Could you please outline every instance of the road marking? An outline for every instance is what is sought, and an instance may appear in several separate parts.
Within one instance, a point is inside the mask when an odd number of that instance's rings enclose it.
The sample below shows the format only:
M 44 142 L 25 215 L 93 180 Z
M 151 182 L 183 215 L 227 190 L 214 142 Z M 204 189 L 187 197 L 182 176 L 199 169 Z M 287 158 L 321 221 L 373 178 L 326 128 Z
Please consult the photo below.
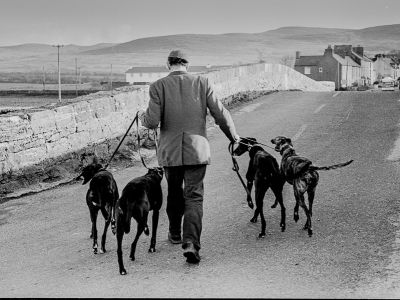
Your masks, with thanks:
M 353 105 L 348 112 L 348 113 L 345 120 L 347 121 L 348 120 L 351 113 L 353 109 Z
M 239 115 L 246 112 L 250 112 L 253 111 L 258 107 L 263 104 L 262 101 L 261 103 L 257 103 L 249 105 L 243 108 L 237 112 L 236 111 L 235 115 Z
M 326 104 L 324 104 L 320 106 L 314 111 L 314 114 L 318 113 Z
M 305 123 L 304 125 L 302 125 L 298 131 L 292 138 L 293 141 L 296 141 L 301 135 L 305 130 L 307 126 Z
M 335 97 L 340 94 L 340 91 L 339 91 L 335 93 L 332 97 Z

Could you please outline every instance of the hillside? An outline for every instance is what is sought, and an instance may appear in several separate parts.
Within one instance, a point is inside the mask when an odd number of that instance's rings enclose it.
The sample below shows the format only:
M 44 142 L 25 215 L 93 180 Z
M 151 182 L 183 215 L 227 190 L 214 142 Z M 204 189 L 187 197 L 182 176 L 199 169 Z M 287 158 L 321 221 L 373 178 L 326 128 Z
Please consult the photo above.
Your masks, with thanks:
M 244 52 L 253 49 L 259 49 L 267 53 L 269 52 L 282 51 L 282 53 L 293 53 L 297 50 L 312 50 L 317 54 L 323 51 L 320 46 L 326 47 L 329 44 L 359 44 L 364 46 L 367 51 L 400 49 L 400 24 L 395 25 L 378 26 L 358 30 L 350 29 L 317 28 L 309 27 L 284 27 L 260 33 L 248 34 L 241 34 L 237 33 L 213 35 L 192 34 L 164 36 L 138 39 L 110 47 L 83 52 L 84 54 L 95 55 L 115 53 L 127 53 L 150 52 L 162 50 L 167 51 L 174 48 L 183 48 L 195 54 L 235 52 Z
M 294 57 L 296 51 L 300 51 L 304 55 L 321 55 L 328 44 L 348 44 L 364 46 L 366 54 L 372 56 L 377 53 L 383 53 L 400 49 L 400 24 L 396 24 L 360 29 L 349 29 L 306 27 L 285 27 L 258 33 L 194 34 L 184 34 L 142 38 L 118 44 L 110 44 L 104 43 L 90 46 L 66 45 L 60 50 L 60 61 L 62 74 L 75 74 L 75 58 L 83 76 L 93 76 L 100 73 L 106 78 L 112 69 L 113 73 L 123 76 L 124 72 L 132 66 L 145 66 L 164 65 L 168 54 L 171 49 L 180 48 L 187 50 L 190 55 L 192 65 L 220 65 L 252 63 L 262 60 L 272 63 L 279 63 L 285 57 Z M 30 73 L 34 74 L 41 73 L 43 68 L 50 76 L 55 76 L 57 71 L 57 50 L 50 45 L 38 44 L 24 44 L 14 46 L 0 47 L 0 75 L 11 73 L 20 74 Z

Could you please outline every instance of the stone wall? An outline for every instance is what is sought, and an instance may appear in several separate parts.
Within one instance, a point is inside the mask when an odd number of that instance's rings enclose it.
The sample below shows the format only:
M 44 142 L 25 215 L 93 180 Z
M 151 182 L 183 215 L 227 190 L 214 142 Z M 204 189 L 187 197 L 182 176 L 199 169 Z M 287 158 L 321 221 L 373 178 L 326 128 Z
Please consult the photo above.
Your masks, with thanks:
M 125 133 L 138 110 L 147 108 L 148 99 L 148 88 L 135 89 L 127 87 L 115 91 L 111 97 L 109 93 L 103 92 L 77 98 L 66 103 L 33 111 L 19 111 L 0 115 L 0 196 L 14 191 L 13 179 L 18 178 L 20 185 L 27 186 L 33 183 L 59 180 L 64 177 L 66 173 L 76 172 L 82 165 L 85 156 L 96 155 L 106 160 L 114 150 L 120 137 Z M 238 93 L 274 90 L 287 90 L 294 89 L 308 91 L 328 91 L 333 89 L 316 82 L 286 66 L 266 64 L 254 64 L 204 74 L 214 85 L 216 95 L 226 104 L 230 103 Z M 128 140 L 127 145 L 132 144 L 133 139 Z

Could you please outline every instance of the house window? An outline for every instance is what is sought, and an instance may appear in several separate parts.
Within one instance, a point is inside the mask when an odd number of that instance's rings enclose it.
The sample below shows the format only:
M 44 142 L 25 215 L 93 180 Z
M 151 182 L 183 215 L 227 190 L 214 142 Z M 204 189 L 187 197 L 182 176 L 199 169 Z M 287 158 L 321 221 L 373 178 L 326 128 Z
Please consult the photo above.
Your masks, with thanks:
M 308 66 L 304 67 L 304 74 L 308 75 L 311 74 L 311 67 L 306 67 Z
M 322 73 L 323 72 L 323 68 L 321 67 L 319 67 L 319 72 Z

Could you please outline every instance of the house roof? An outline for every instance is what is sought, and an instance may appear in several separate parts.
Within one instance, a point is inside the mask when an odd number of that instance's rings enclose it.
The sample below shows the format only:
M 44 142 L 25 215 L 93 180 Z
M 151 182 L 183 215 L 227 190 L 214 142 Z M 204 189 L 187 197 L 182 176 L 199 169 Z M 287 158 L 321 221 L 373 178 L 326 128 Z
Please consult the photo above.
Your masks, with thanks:
M 300 58 L 296 59 L 295 64 L 295 66 L 314 66 L 319 65 L 319 63 L 320 61 L 323 56 L 300 56 Z
M 358 64 L 352 59 L 348 56 L 346 56 L 343 58 L 340 56 L 334 53 L 332 55 L 339 63 L 343 65 L 350 66 L 360 67 L 360 65 Z
M 362 60 L 364 60 L 369 62 L 373 61 L 372 60 L 364 55 L 362 55 L 362 56 L 357 53 L 353 51 L 352 50 L 352 54 L 358 58 Z
M 133 67 L 127 70 L 125 73 L 169 73 L 170 71 L 164 66 L 151 66 L 149 67 Z M 189 66 L 189 72 L 193 73 L 204 72 L 211 70 L 211 68 L 210 67 L 202 66 Z

